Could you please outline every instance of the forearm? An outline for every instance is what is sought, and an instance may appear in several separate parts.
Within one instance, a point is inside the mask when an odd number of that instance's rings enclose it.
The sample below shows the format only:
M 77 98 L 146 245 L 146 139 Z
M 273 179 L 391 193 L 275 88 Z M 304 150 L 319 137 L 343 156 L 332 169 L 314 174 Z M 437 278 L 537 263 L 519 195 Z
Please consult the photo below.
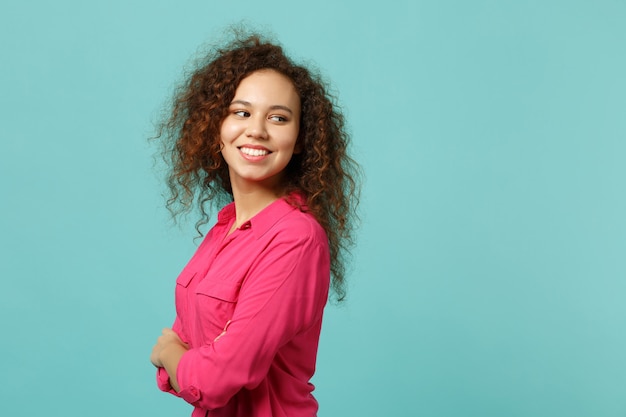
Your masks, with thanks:
M 163 349 L 160 354 L 160 361 L 163 367 L 166 371 L 169 376 L 171 386 L 176 392 L 180 392 L 180 387 L 178 383 L 177 376 L 177 371 L 178 365 L 182 356 L 187 350 L 185 347 L 179 344 L 171 344 Z

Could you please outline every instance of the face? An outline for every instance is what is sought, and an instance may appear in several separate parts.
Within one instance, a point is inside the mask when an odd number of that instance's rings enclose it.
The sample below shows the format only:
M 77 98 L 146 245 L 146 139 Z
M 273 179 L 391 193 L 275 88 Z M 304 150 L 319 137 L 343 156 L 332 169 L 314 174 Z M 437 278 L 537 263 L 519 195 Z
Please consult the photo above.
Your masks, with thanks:
M 295 152 L 298 134 L 301 107 L 299 95 L 290 79 L 272 70 L 261 70 L 251 74 L 240 82 L 229 108 L 229 113 L 222 123 L 220 131 L 222 154 L 229 168 L 230 177 L 234 192 L 259 188 L 270 189 L 276 192 L 280 189 L 285 168 Z

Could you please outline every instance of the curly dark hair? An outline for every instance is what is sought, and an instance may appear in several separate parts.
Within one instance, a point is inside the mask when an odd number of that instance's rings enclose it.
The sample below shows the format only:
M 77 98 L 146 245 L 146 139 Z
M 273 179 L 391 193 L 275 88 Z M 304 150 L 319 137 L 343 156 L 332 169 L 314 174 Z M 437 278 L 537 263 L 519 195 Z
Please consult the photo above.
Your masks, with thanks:
M 183 213 L 188 213 L 198 206 L 201 215 L 195 227 L 201 237 L 200 227 L 208 222 L 212 210 L 233 199 L 228 167 L 220 152 L 219 128 L 229 112 L 229 106 L 241 81 L 255 71 L 271 69 L 287 77 L 292 81 L 301 100 L 301 116 L 298 142 L 300 153 L 294 154 L 286 169 L 285 182 L 285 196 L 296 190 L 306 196 L 306 209 L 314 215 L 328 235 L 331 261 L 332 288 L 339 302 L 345 297 L 346 256 L 354 242 L 353 237 L 361 174 L 359 166 L 347 153 L 350 137 L 346 130 L 343 116 L 335 99 L 318 73 L 295 63 L 285 55 L 281 46 L 258 35 L 235 32 L 235 36 L 223 46 L 214 47 L 196 64 L 196 68 L 177 89 L 171 106 L 159 126 L 157 137 L 162 140 L 164 157 L 170 168 L 168 183 L 170 194 L 167 205 L 174 218 Z M 296 200 L 287 200 L 297 206 Z

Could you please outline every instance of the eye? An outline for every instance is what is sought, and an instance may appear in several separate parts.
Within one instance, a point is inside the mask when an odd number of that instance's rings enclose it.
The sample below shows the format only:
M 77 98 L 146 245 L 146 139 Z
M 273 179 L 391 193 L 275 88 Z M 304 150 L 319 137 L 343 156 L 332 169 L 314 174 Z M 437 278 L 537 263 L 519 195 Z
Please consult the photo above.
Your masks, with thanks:
M 289 120 L 285 117 L 280 115 L 272 115 L 271 117 L 270 115 L 270 120 L 277 122 L 286 122 Z
M 250 115 L 250 113 L 244 110 L 235 110 L 237 111 L 233 111 L 233 114 L 240 117 L 249 117 Z

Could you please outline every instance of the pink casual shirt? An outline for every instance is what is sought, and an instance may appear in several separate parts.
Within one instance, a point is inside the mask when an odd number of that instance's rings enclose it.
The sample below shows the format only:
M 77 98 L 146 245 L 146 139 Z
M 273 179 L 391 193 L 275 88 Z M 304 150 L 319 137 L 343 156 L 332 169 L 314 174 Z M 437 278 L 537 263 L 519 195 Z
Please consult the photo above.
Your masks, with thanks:
M 212 228 L 176 281 L 176 319 L 172 328 L 190 348 L 181 358 L 177 371 L 180 393 L 173 391 L 169 383 L 169 377 L 163 368 L 158 368 L 157 379 L 159 388 L 179 396 L 195 407 L 192 416 L 295 417 L 315 416 L 318 408 L 317 402 L 312 395 L 313 385 L 309 382 L 314 372 L 323 311 L 328 296 L 330 269 L 328 239 L 323 229 L 311 214 L 305 213 L 280 198 L 227 236 L 235 218 L 235 206 L 231 203 L 220 211 L 216 225 Z

